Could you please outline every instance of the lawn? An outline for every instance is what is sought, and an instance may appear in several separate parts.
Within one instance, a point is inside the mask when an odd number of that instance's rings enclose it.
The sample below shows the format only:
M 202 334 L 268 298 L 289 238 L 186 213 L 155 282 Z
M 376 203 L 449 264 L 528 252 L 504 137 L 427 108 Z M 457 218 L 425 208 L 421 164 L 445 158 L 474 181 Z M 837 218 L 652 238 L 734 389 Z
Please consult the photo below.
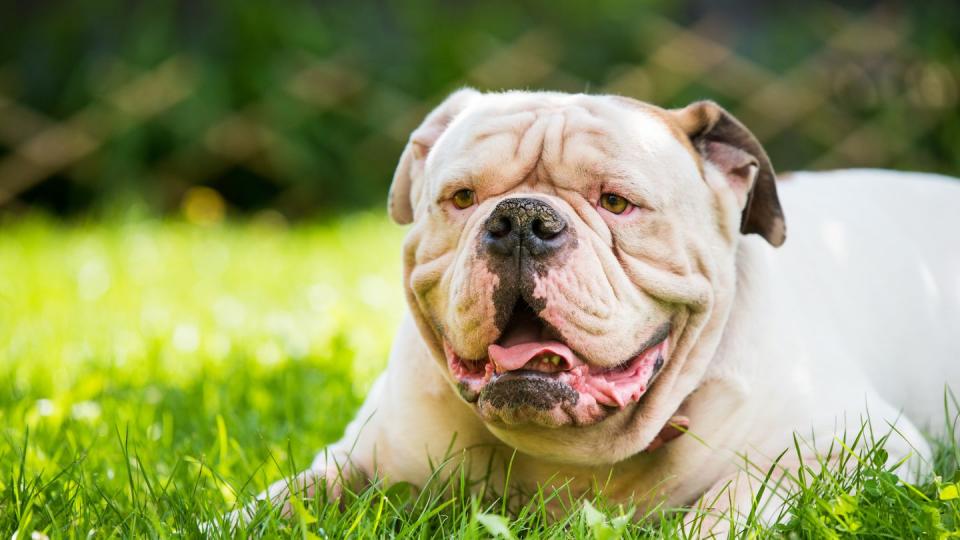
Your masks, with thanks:
M 204 227 L 166 221 L 65 224 L 32 217 L 0 228 L 0 537 L 202 537 L 200 524 L 217 518 L 273 481 L 307 465 L 318 449 L 337 438 L 385 361 L 394 330 L 404 310 L 398 257 L 403 230 L 378 217 L 360 214 L 334 224 L 287 227 L 267 221 Z M 455 478 L 422 492 L 378 483 L 337 505 L 308 500 L 290 520 L 265 507 L 251 529 L 235 530 L 232 534 L 334 538 L 351 536 L 544 537 L 686 536 L 683 512 L 660 508 L 657 523 L 630 520 L 631 508 L 606 504 L 601 497 L 571 503 L 568 514 L 549 516 L 539 496 L 508 514 L 500 502 L 468 494 L 469 488 Z M 769 530 L 751 523 L 747 536 L 960 538 L 960 502 L 957 492 L 958 445 L 939 442 L 934 476 L 917 487 L 898 482 L 877 443 L 846 441 L 853 451 L 837 448 L 847 467 L 804 476 L 804 485 L 783 511 L 783 524 Z

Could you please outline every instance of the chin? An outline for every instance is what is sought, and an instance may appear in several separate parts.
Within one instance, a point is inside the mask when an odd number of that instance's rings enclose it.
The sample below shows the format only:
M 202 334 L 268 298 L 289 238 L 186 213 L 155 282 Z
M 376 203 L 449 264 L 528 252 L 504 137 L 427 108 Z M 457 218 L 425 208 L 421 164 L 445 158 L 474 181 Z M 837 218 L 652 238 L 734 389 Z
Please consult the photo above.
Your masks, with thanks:
M 500 335 L 486 347 L 487 354 L 480 358 L 464 358 L 457 354 L 453 345 L 444 338 L 444 350 L 447 368 L 462 398 L 473 405 L 482 420 L 493 427 L 508 429 L 515 426 L 538 426 L 547 428 L 582 427 L 594 425 L 637 403 L 653 384 L 669 358 L 672 324 L 665 320 L 629 357 L 615 359 L 600 366 L 583 359 L 602 356 L 588 351 L 577 351 L 570 347 L 562 335 L 541 319 L 524 300 L 519 299 Z

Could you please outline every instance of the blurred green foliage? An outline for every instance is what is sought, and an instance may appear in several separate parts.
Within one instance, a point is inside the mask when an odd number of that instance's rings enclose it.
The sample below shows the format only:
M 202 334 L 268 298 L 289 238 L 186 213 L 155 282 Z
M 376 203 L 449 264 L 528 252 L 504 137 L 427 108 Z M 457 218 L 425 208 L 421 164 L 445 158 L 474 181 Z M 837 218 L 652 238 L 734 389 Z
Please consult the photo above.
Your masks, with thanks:
M 765 141 L 778 169 L 878 166 L 956 173 L 960 169 L 958 97 L 960 86 L 960 3 L 949 1 L 906 4 L 859 2 L 850 7 L 826 2 L 786 3 L 745 0 L 720 3 L 663 0 L 540 1 L 284 2 L 248 1 L 150 2 L 56 0 L 51 2 L 6 2 L 0 10 L 0 209 L 42 206 L 58 212 L 96 209 L 122 213 L 127 205 L 159 211 L 177 210 L 192 185 L 214 188 L 236 212 L 274 208 L 293 218 L 364 206 L 382 201 L 406 135 L 447 92 L 466 83 L 487 89 L 517 87 L 623 93 L 671 107 L 710 97 L 733 109 Z

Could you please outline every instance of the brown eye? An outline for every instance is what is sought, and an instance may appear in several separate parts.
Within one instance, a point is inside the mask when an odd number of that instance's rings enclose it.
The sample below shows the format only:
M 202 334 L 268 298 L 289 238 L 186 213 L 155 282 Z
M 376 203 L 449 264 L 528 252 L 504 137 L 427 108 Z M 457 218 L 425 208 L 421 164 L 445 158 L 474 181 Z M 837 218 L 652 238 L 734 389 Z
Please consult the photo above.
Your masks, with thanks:
M 621 214 L 629 208 L 630 204 L 626 199 L 618 195 L 611 193 L 603 193 L 600 198 L 600 206 L 610 212 L 616 214 Z
M 475 204 L 475 194 L 472 190 L 466 189 L 462 189 L 454 193 L 452 200 L 454 205 L 459 209 L 465 209 Z

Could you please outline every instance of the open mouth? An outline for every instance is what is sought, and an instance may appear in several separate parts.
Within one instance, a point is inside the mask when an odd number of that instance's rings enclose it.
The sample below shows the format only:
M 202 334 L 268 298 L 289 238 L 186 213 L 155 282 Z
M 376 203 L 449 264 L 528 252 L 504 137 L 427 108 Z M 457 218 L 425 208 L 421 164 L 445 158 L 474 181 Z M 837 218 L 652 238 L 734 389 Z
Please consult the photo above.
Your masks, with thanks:
M 608 407 L 621 408 L 640 399 L 662 367 L 667 356 L 671 326 L 669 322 L 660 326 L 637 353 L 613 367 L 603 367 L 590 364 L 584 360 L 562 340 L 558 333 L 545 324 L 523 300 L 519 300 L 501 336 L 488 347 L 486 358 L 466 359 L 457 355 L 449 344 L 444 342 L 448 367 L 460 384 L 462 396 L 470 402 L 476 401 L 487 386 L 500 380 L 524 376 L 549 379 L 567 386 L 577 393 L 579 402 L 589 401 Z

